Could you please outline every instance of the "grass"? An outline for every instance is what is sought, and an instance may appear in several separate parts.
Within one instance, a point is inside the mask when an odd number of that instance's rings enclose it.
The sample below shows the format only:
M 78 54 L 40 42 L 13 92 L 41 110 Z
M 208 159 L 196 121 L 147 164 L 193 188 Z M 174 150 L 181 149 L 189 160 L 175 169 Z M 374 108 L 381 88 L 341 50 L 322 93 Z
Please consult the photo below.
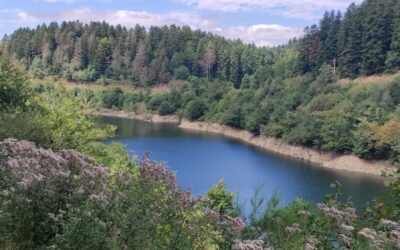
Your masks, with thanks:
M 361 76 L 357 78 L 352 80 L 353 79 L 344 78 L 346 79 L 341 79 L 337 82 L 341 85 L 346 85 L 351 83 L 366 84 L 385 84 L 389 83 L 393 81 L 398 77 L 400 77 L 400 70 L 399 72 L 390 74 L 386 73 L 387 74 L 379 74 L 368 76 Z

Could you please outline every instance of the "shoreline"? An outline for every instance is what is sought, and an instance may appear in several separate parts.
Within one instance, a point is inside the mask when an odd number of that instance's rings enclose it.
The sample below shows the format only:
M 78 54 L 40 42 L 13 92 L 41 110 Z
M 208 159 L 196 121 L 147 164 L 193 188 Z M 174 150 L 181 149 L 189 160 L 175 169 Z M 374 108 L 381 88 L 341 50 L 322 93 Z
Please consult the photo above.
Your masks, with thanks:
M 170 123 L 179 125 L 181 120 L 178 116 L 174 115 L 171 115 L 161 116 L 157 114 L 142 114 L 138 115 L 133 112 L 119 111 L 103 110 L 99 110 L 94 112 L 91 114 L 109 117 L 112 117 L 125 118 L 143 121 L 155 123 Z
M 398 168 L 394 165 L 389 164 L 382 161 L 372 161 L 364 160 L 352 154 L 341 155 L 337 155 L 333 153 L 325 152 L 301 146 L 291 145 L 280 139 L 264 136 L 256 136 L 247 131 L 215 123 L 197 122 L 193 122 L 179 117 L 175 115 L 161 116 L 157 114 L 147 114 L 137 115 L 131 112 L 119 111 L 101 110 L 94 113 L 97 115 L 132 119 L 156 123 L 171 123 L 176 124 L 183 129 L 202 132 L 217 134 L 242 141 L 251 145 L 256 146 L 270 152 L 286 156 L 300 161 L 307 162 L 320 167 L 379 176 L 383 172 L 393 172 Z

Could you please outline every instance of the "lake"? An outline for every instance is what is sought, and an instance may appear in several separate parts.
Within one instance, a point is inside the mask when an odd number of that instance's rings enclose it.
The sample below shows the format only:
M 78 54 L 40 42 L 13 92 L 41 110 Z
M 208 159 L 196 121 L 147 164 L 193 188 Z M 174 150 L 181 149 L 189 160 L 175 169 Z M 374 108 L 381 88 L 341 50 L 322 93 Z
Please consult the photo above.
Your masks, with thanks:
M 141 156 L 148 151 L 152 160 L 165 162 L 171 170 L 175 171 L 179 185 L 191 191 L 197 195 L 204 195 L 211 186 L 215 185 L 221 178 L 225 182 L 229 191 L 237 192 L 240 202 L 246 205 L 254 193 L 255 187 L 261 187 L 262 194 L 268 199 L 277 191 L 281 199 L 282 205 L 289 203 L 298 197 L 311 202 L 321 202 L 326 194 L 333 192 L 329 185 L 337 180 L 342 184 L 343 200 L 351 197 L 356 207 L 360 207 L 369 200 L 383 193 L 386 189 L 380 177 L 323 168 L 283 156 L 274 154 L 253 146 L 248 145 L 240 141 L 213 134 L 189 131 L 179 128 L 176 124 L 154 123 L 128 119 L 111 117 L 101 117 L 100 122 L 117 126 L 117 138 L 111 140 L 124 144 L 131 155 Z

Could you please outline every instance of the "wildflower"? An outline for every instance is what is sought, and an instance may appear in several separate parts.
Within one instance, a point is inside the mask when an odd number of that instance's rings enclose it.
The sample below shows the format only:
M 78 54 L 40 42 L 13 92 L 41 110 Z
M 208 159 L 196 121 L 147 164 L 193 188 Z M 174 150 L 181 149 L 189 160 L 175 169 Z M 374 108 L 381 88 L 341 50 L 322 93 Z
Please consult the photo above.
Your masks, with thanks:
M 345 231 L 347 232 L 351 232 L 355 230 L 356 229 L 352 226 L 344 224 L 341 224 L 341 228 Z
M 392 230 L 390 233 L 390 239 L 395 246 L 400 249 L 400 231 L 396 230 Z
M 343 212 L 342 214 L 345 220 L 348 224 L 354 223 L 355 222 L 357 218 L 356 209 L 352 207 L 346 207 Z
M 52 213 L 48 213 L 48 217 L 55 222 L 58 222 L 58 217 Z
M 389 220 L 382 219 L 380 222 L 380 226 L 382 226 L 384 228 L 389 230 L 400 229 L 400 224 Z
M 338 240 L 342 245 L 346 247 L 350 247 L 351 243 L 351 239 L 347 236 L 344 234 L 339 234 L 338 236 Z
M 107 227 L 107 224 L 104 222 L 100 220 L 98 220 L 98 222 L 99 226 L 103 228 L 104 229 L 108 228 Z
M 359 235 L 366 239 L 371 241 L 375 241 L 377 238 L 377 234 L 375 230 L 373 229 L 367 228 L 363 228 L 362 230 L 358 232 L 358 236 Z
M 234 244 L 232 247 L 232 250 L 264 250 L 263 245 L 264 245 L 264 241 L 260 240 L 246 240 L 242 241 L 236 240 L 235 239 Z
M 5 197 L 6 197 L 11 193 L 7 190 L 2 190 L 0 193 L 2 195 Z
M 295 224 L 292 224 L 292 226 L 286 226 L 285 228 L 285 232 L 291 236 L 296 234 L 300 232 L 301 232 L 300 227 L 301 226 L 297 223 L 293 223 Z
M 306 210 L 300 210 L 298 213 L 299 215 L 305 218 L 307 218 L 311 216 L 310 212 L 309 212 Z
M 310 239 L 309 237 L 305 245 L 304 250 L 315 250 L 316 248 L 316 241 L 315 239 L 311 237 Z
M 226 216 L 231 223 L 234 229 L 238 231 L 242 231 L 245 227 L 245 224 L 241 218 L 239 217 L 231 218 L 233 217 Z

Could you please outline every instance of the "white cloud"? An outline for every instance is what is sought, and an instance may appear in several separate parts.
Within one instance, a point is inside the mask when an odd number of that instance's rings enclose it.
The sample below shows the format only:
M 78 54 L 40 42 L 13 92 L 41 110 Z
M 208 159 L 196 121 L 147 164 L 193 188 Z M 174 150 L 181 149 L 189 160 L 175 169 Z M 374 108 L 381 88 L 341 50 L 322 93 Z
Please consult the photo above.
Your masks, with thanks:
M 53 3 L 74 3 L 79 1 L 76 0 L 44 0 L 44 2 Z
M 96 2 L 111 2 L 114 0 L 34 0 L 39 2 L 42 1 L 40 2 L 55 3 L 61 3 L 68 4 L 84 2 L 91 2 L 89 1 Z
M 224 36 L 233 39 L 239 38 L 243 41 L 247 43 L 253 42 L 258 46 L 267 46 L 280 45 L 285 43 L 292 38 L 301 36 L 303 32 L 301 28 L 293 28 L 280 25 L 276 24 L 257 24 L 247 27 L 239 26 L 233 27 L 217 32 Z
M 99 11 L 88 8 L 81 8 L 79 9 L 66 10 L 49 12 L 29 12 L 21 10 L 17 12 L 18 19 L 15 21 L 23 25 L 55 21 L 70 21 L 79 20 L 83 22 L 98 21 L 106 21 L 114 25 L 119 24 L 130 27 L 132 27 L 138 24 L 147 27 L 154 25 L 160 26 L 173 24 L 182 25 L 188 25 L 195 26 L 202 21 L 199 16 L 185 13 L 173 12 L 165 14 L 155 14 L 144 11 L 130 11 L 126 10 L 106 11 Z
M 120 24 L 127 27 L 134 27 L 137 23 L 148 28 L 151 26 L 158 26 L 175 24 L 179 26 L 187 25 L 195 29 L 201 29 L 207 31 L 213 32 L 231 39 L 240 39 L 247 43 L 254 43 L 259 46 L 269 46 L 282 44 L 294 37 L 299 37 L 302 33 L 302 29 L 288 27 L 276 24 L 259 24 L 248 26 L 234 26 L 226 28 L 218 27 L 219 16 L 202 16 L 194 13 L 178 12 L 171 12 L 163 14 L 156 14 L 144 11 L 130 11 L 126 10 L 106 11 L 100 11 L 86 8 L 49 12 L 29 12 L 20 10 L 16 13 L 17 19 L 13 20 L 15 26 L 22 26 L 26 25 L 31 26 L 43 23 L 48 23 L 52 21 L 68 21 L 79 20 L 85 23 L 92 21 L 105 21 L 114 25 Z
M 353 1 L 345 0 L 175 0 L 175 2 L 183 3 L 187 5 L 194 6 L 200 9 L 206 9 L 227 12 L 233 12 L 247 10 L 261 10 L 275 14 L 308 20 L 310 20 L 318 16 L 322 10 L 339 9 L 344 9 Z M 354 2 L 361 2 L 361 0 L 357 0 Z

